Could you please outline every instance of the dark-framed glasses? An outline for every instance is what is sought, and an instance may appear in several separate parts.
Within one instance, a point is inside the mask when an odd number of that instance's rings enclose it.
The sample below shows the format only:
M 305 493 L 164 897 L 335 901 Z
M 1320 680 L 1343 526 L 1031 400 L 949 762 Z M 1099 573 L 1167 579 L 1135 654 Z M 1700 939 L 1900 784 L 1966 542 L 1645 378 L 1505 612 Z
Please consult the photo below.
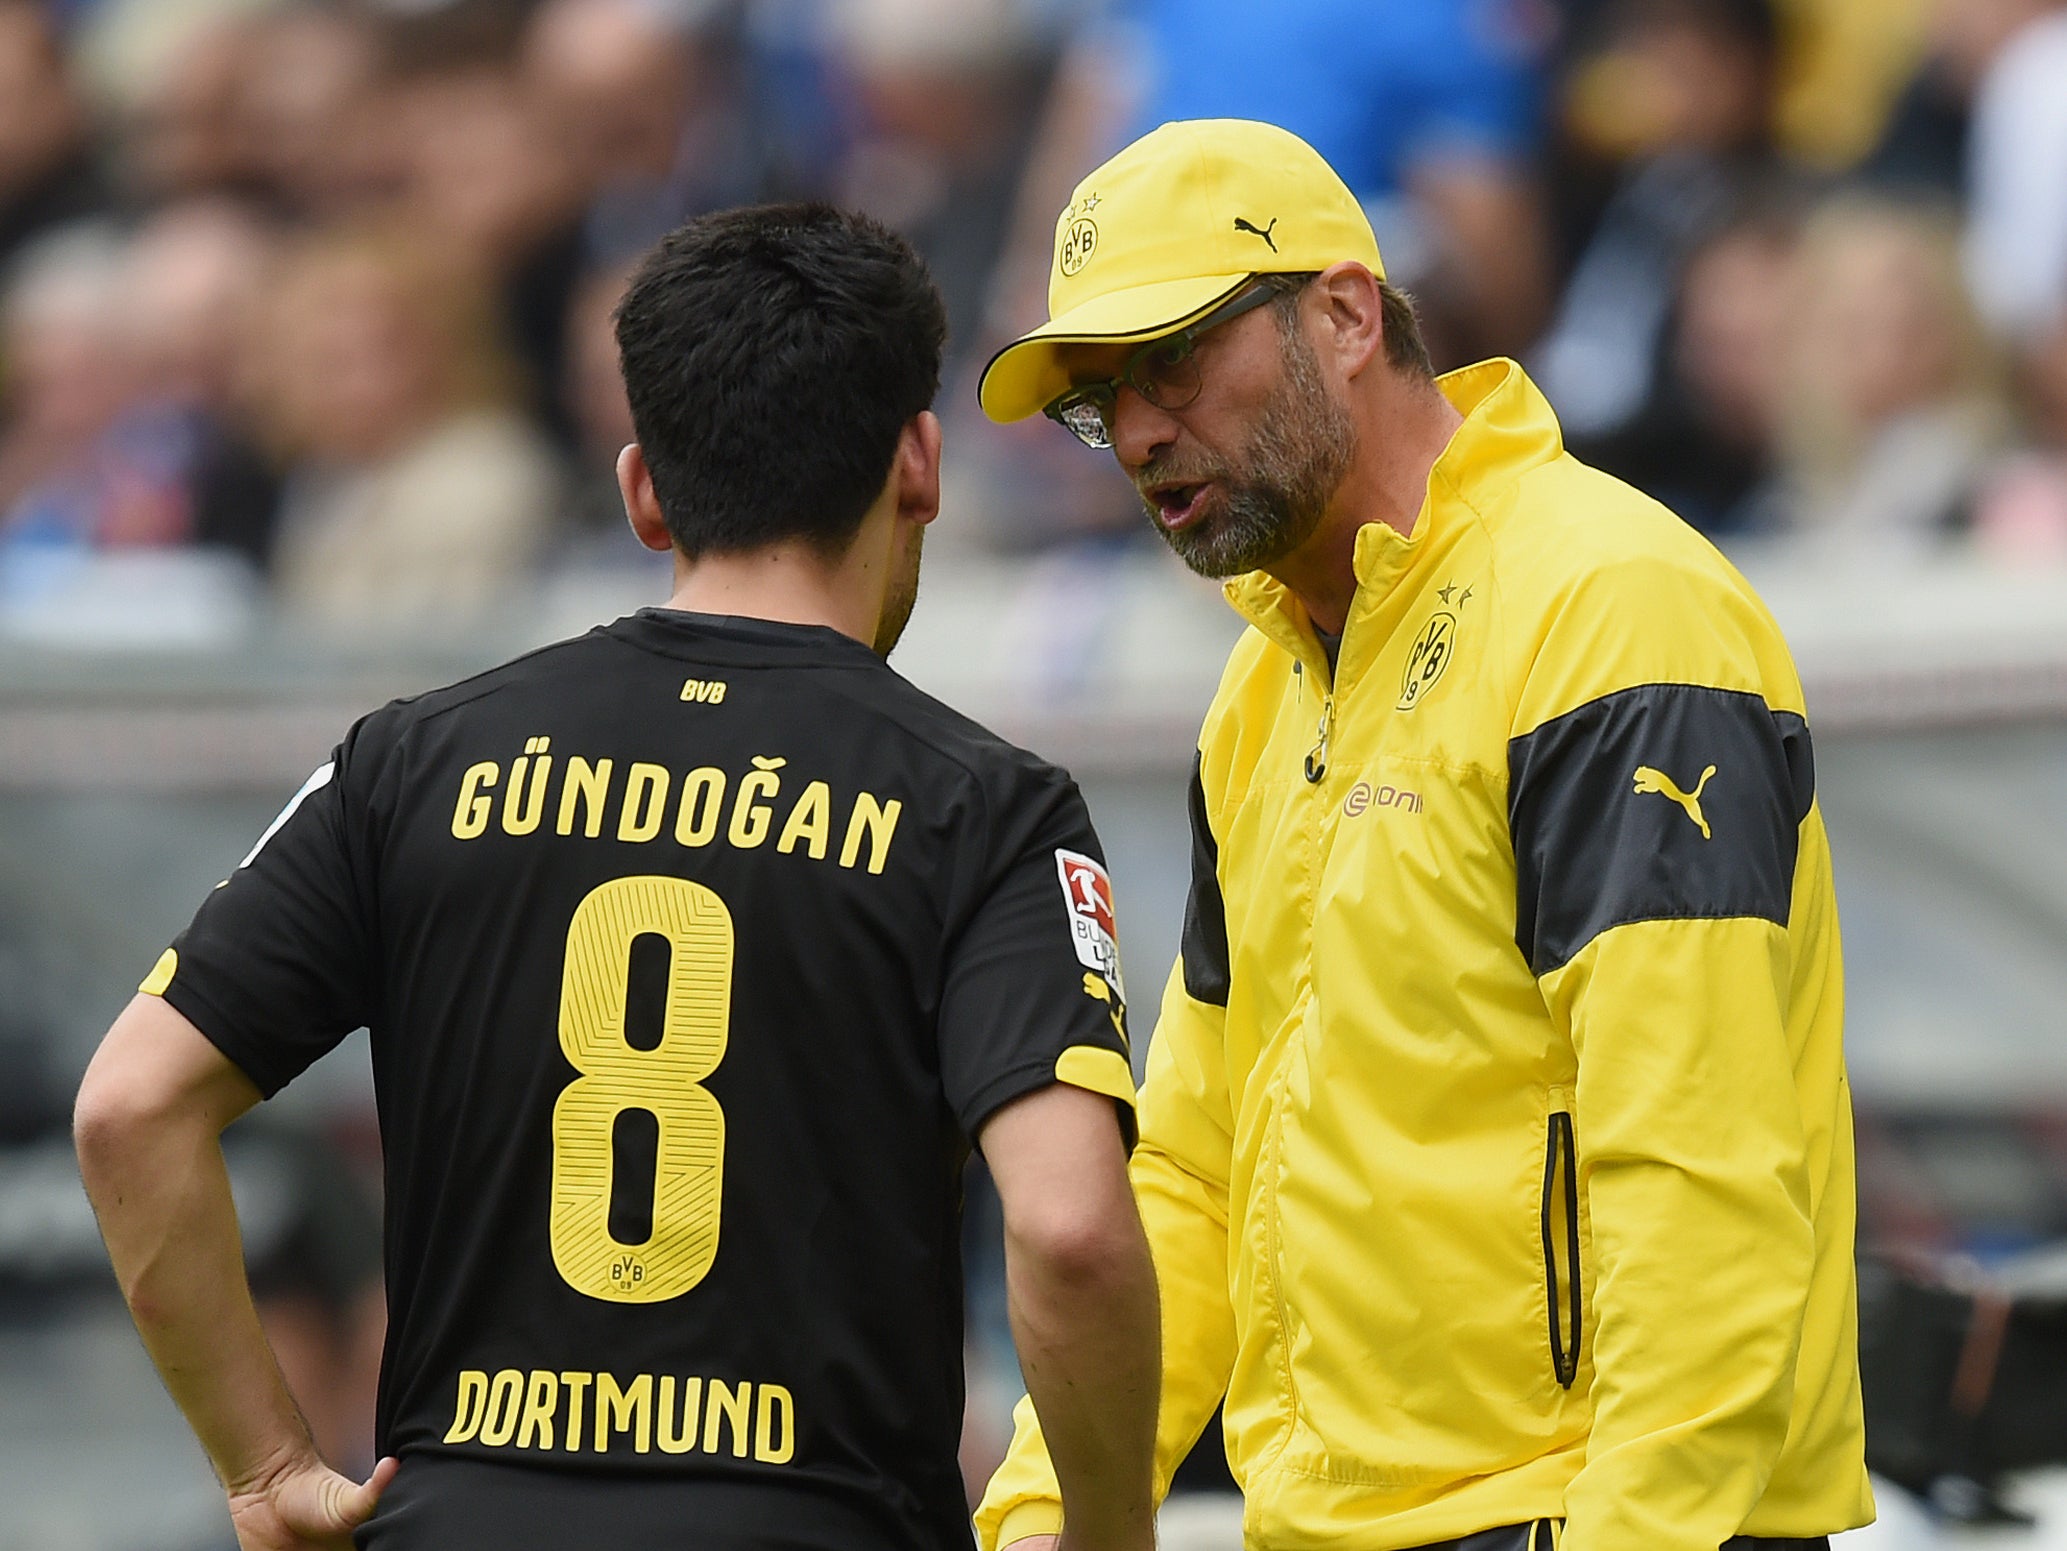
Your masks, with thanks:
M 1197 340 L 1206 331 L 1261 306 L 1279 293 L 1270 285 L 1257 282 L 1184 328 L 1146 343 L 1129 356 L 1119 376 L 1075 386 L 1046 405 L 1043 412 L 1090 448 L 1105 449 L 1112 445 L 1112 422 L 1120 385 L 1130 386 L 1150 404 L 1165 410 L 1183 409 L 1196 399 L 1202 384 L 1195 352 Z

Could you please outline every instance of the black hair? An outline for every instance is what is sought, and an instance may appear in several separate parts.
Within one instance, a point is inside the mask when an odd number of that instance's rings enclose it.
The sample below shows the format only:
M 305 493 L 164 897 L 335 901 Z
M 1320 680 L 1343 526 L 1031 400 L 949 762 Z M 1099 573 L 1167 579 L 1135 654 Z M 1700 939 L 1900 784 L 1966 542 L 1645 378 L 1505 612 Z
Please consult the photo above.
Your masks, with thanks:
M 886 480 L 901 430 L 937 395 L 946 327 L 942 298 L 909 242 L 874 220 L 818 202 L 738 208 L 696 218 L 670 234 L 638 268 L 616 313 L 616 335 L 633 422 L 672 541 L 689 558 L 748 550 L 801 536 L 829 555 L 843 551 Z
M 1385 353 L 1390 366 L 1409 375 L 1431 380 L 1437 375 L 1421 329 L 1415 304 L 1410 294 L 1380 279 L 1381 321 Z M 1282 329 L 1291 327 L 1297 317 L 1298 297 L 1320 272 L 1270 273 L 1259 277 L 1275 294 L 1273 305 Z

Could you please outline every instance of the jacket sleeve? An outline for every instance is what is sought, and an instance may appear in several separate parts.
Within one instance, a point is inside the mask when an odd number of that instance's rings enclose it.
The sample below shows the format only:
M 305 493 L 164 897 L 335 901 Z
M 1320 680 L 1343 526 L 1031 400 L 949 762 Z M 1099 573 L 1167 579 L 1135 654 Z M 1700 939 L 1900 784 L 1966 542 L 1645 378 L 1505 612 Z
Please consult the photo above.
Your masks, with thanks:
M 1510 750 L 1510 818 L 1517 862 L 1517 935 L 1555 1024 L 1577 1057 L 1571 1123 L 1580 1221 L 1590 1227 L 1592 1255 L 1572 1296 L 1590 1298 L 1594 1419 L 1585 1465 L 1567 1492 L 1565 1551 L 1710 1551 L 1738 1532 L 1762 1493 L 1786 1434 L 1813 1252 L 1804 1123 L 1794 1075 L 1789 934 L 1799 833 L 1813 802 L 1813 768 L 1795 680 L 1774 626 L 1734 577 L 1645 561 L 1598 572 L 1563 602 L 1528 664 Z
M 1228 957 L 1214 845 L 1196 770 L 1192 786 L 1193 871 L 1180 958 L 1170 974 L 1148 1055 L 1147 1076 L 1139 1100 L 1140 1137 L 1129 1166 L 1160 1288 L 1164 1367 L 1156 1453 L 1157 1500 L 1223 1399 L 1236 1348 L 1228 1280 L 1228 1181 L 1232 1149 L 1232 1120 L 1224 1058 Z M 995 1551 L 1027 1536 L 1058 1532 L 1063 1518 L 1057 1484 L 1030 1400 L 1022 1399 L 1015 1411 L 1014 1439 L 975 1516 L 982 1551 Z

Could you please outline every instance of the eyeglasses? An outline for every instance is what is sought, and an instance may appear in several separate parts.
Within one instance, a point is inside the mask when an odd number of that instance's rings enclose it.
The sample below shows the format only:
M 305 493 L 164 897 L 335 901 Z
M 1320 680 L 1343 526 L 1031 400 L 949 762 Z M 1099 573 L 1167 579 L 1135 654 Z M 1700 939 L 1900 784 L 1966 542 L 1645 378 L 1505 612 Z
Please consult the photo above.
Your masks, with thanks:
M 1200 335 L 1270 301 L 1278 292 L 1268 284 L 1256 284 L 1242 291 L 1189 326 L 1141 346 L 1127 360 L 1119 376 L 1076 386 L 1045 405 L 1043 412 L 1088 447 L 1101 450 L 1112 446 L 1112 426 L 1120 385 L 1131 386 L 1148 403 L 1164 410 L 1183 409 L 1197 398 L 1202 384 L 1194 349 Z

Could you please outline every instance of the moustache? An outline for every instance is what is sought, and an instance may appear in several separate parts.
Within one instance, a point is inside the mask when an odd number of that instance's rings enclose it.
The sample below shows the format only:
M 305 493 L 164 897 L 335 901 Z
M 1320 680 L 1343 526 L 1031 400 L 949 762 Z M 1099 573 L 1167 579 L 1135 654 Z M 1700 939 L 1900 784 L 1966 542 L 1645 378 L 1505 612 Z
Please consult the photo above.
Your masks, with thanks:
M 1226 483 L 1231 474 L 1227 465 L 1218 461 L 1186 461 L 1165 459 L 1150 464 L 1131 477 L 1138 495 L 1145 501 L 1150 499 L 1150 491 L 1158 486 Z

